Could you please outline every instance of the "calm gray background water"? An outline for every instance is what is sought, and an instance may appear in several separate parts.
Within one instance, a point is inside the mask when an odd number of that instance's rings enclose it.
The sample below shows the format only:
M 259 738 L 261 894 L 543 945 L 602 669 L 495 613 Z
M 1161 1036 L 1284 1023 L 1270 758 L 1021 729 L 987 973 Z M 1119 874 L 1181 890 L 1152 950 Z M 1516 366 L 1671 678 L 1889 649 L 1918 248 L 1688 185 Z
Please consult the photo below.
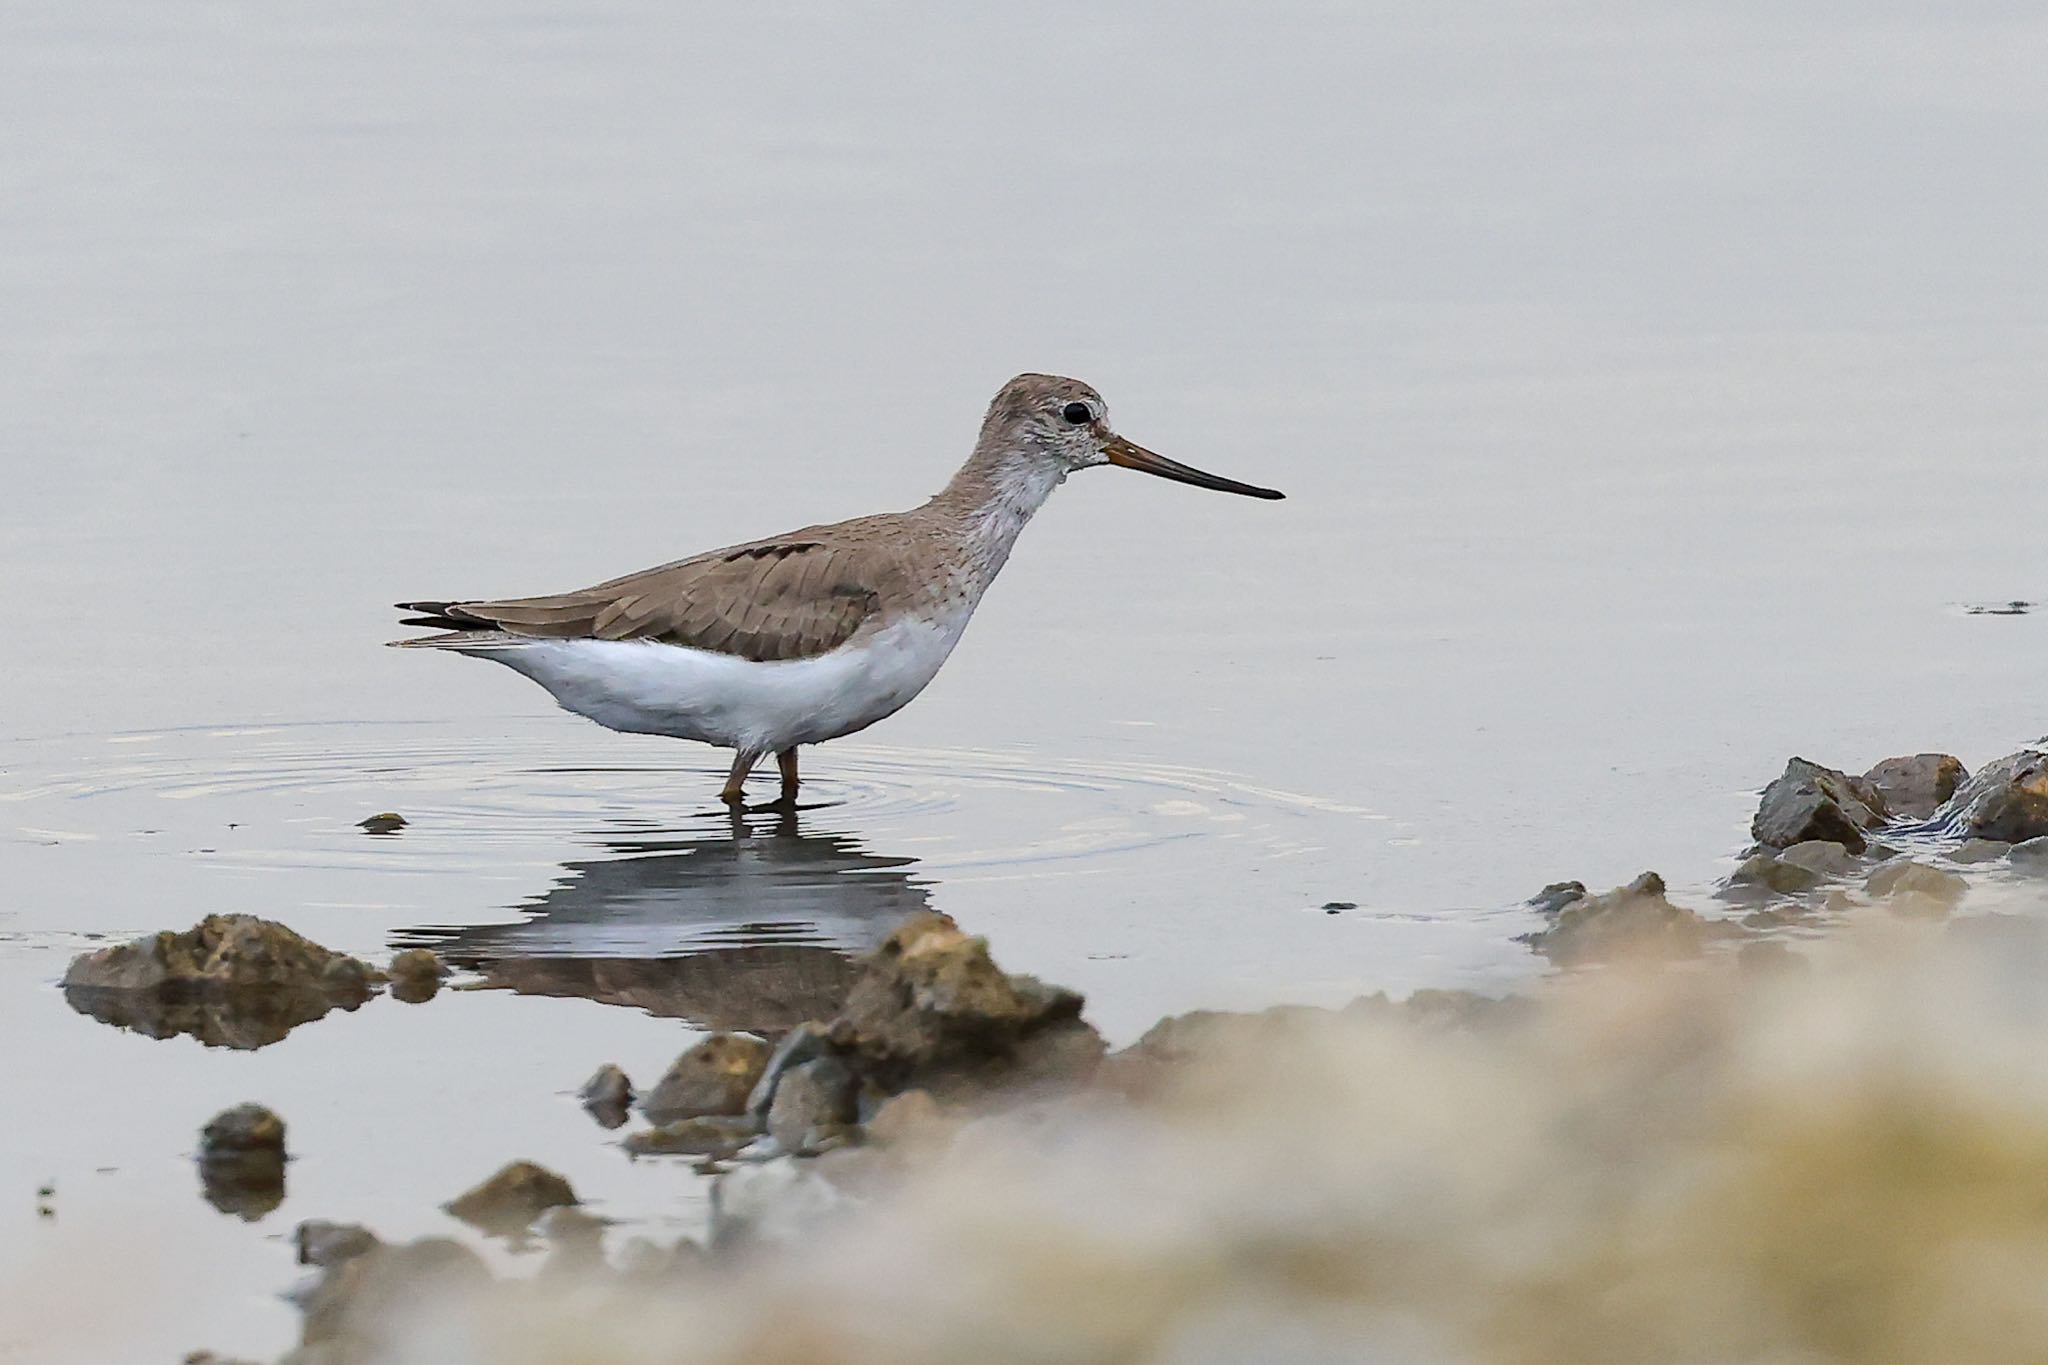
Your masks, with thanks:
M 2031 5 L 1381 5 L 928 7 L 158 3 L 66 2 L 0 9 L 0 572 L 7 634 L 0 770 L 0 1023 L 16 1117 L 0 1131 L 1 1275 L 0 1359 L 166 1359 L 197 1345 L 273 1353 L 291 1331 L 283 1235 L 298 1217 L 365 1217 L 392 1235 L 446 1228 L 431 1206 L 512 1155 L 545 1160 L 655 1237 L 694 1227 L 702 1193 L 674 1167 L 628 1166 L 557 1090 L 608 1058 L 651 1076 L 690 1036 L 678 1024 L 763 1021 L 892 913 L 928 903 L 993 936 L 1000 958 L 1088 990 L 1097 1022 L 1126 1038 L 1165 1010 L 1512 981 L 1530 972 L 1515 902 L 1553 877 L 1706 879 L 1740 842 L 1751 793 L 1794 750 L 1846 766 L 1932 746 L 1981 762 L 2047 730 L 2048 618 L 1967 616 L 1963 603 L 2048 596 L 2042 461 L 2048 356 L 2048 24 Z M 1290 492 L 1267 506 L 1107 471 L 1076 478 L 1040 517 L 939 681 L 901 717 L 809 760 L 821 811 L 735 836 L 711 806 L 717 755 L 588 727 L 503 670 L 382 650 L 397 597 L 562 589 L 716 544 L 922 499 L 965 453 L 988 394 L 1027 367 L 1089 378 L 1128 435 L 1175 457 Z M 88 937 L 184 926 L 209 909 L 262 912 L 360 953 L 435 941 L 515 987 L 329 1018 L 253 1055 L 125 1035 L 69 1012 L 51 984 Z M 294 1124 L 291 1198 L 253 1231 L 199 1203 L 185 1155 L 209 1113 L 266 1098 Z M 397 839 L 369 840 L 353 822 L 388 807 L 414 818 Z M 55 1178 L 58 1218 L 34 1217 L 33 1186 Z

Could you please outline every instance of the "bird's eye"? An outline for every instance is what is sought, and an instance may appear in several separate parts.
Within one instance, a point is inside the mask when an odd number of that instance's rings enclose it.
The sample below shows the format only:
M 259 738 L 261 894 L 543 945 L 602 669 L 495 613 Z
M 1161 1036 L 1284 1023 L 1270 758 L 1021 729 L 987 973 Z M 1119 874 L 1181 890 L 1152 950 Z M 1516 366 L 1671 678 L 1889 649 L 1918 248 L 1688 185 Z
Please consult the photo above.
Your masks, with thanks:
M 1084 425 L 1093 420 L 1093 412 L 1090 406 L 1084 402 L 1076 401 L 1068 404 L 1062 410 L 1063 419 L 1073 425 Z

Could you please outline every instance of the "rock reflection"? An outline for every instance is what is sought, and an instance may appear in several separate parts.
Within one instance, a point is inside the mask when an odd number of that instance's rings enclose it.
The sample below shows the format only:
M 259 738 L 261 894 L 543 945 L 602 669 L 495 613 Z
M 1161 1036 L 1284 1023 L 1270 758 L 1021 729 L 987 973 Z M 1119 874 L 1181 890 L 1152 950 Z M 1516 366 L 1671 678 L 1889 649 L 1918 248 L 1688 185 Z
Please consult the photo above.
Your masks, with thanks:
M 616 857 L 564 864 L 564 881 L 521 909 L 526 917 L 512 924 L 413 929 L 401 941 L 435 948 L 450 964 L 480 973 L 488 984 L 528 994 L 585 998 L 683 1019 L 701 1027 L 772 1034 L 836 1012 L 851 980 L 850 956 L 877 942 L 905 915 L 929 908 L 927 884 L 911 875 L 916 859 L 875 855 L 846 833 L 803 831 L 797 813 L 735 817 L 714 834 L 649 834 L 605 839 Z

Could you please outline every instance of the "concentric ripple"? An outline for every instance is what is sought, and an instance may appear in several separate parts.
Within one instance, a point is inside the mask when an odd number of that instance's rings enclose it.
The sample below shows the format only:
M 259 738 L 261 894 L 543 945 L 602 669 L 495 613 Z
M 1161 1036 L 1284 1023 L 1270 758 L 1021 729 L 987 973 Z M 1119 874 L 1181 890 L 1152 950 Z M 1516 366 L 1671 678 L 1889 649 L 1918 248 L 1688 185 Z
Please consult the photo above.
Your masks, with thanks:
M 683 747 L 611 735 L 587 728 L 484 721 L 415 725 L 308 724 L 201 728 L 17 742 L 0 749 L 0 827 L 14 840 L 34 843 L 162 835 L 232 866 L 388 866 L 417 873 L 425 846 L 438 870 L 633 852 L 733 831 L 735 817 L 711 800 L 723 765 L 689 760 Z M 925 872 L 980 876 L 1045 872 L 1074 861 L 1095 865 L 1171 845 L 1219 841 L 1279 857 L 1316 847 L 1330 822 L 1375 818 L 1370 812 L 1196 768 L 999 749 L 920 749 L 839 743 L 811 759 L 797 828 L 854 836 L 878 853 L 914 859 Z M 394 836 L 367 835 L 357 822 L 384 810 L 402 813 L 408 824 Z M 743 833 L 777 817 L 756 811 L 738 818 Z

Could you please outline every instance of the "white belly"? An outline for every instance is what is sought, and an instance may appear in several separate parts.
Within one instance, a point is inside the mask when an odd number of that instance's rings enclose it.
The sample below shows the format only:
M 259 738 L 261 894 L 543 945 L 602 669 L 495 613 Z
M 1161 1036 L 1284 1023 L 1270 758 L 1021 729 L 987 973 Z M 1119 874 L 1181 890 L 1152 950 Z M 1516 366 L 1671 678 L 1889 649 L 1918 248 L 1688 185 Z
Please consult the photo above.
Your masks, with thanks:
M 538 640 L 473 652 L 515 669 L 545 687 L 564 708 L 615 730 L 680 737 L 759 754 L 849 735 L 888 716 L 916 696 L 931 680 L 963 632 L 966 616 L 937 623 L 901 620 L 815 658 L 759 662 L 678 645 L 644 641 Z

